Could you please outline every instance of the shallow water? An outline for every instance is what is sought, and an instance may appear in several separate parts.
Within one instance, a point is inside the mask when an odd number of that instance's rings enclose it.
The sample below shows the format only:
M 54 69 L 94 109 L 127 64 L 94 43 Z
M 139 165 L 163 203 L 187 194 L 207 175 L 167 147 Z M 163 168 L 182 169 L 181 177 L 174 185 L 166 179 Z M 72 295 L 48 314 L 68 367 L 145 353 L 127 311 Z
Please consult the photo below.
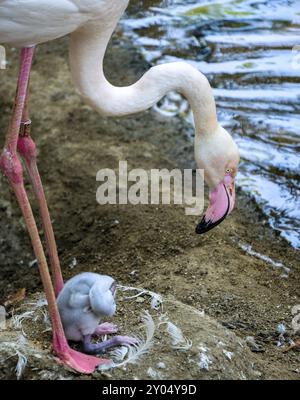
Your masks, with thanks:
M 242 159 L 238 181 L 238 185 L 251 194 L 268 218 L 272 227 L 277 230 L 296 247 L 300 247 L 300 159 L 299 155 L 300 141 L 300 0 L 226 0 L 222 1 L 170 0 L 154 0 L 142 1 L 132 0 L 126 16 L 122 22 L 125 34 L 140 50 L 149 63 L 154 64 L 182 59 L 190 62 L 207 75 L 214 89 L 221 123 L 231 131 L 240 148 Z M 177 95 L 171 94 L 156 107 L 157 111 L 171 116 L 179 113 L 193 123 L 189 108 L 184 99 Z

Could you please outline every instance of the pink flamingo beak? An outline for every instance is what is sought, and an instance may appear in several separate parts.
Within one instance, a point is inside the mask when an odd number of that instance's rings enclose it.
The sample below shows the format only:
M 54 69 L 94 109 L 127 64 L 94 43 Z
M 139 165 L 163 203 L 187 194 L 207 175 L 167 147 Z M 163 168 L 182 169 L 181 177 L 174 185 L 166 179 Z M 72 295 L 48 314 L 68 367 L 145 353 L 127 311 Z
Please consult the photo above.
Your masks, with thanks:
M 204 216 L 201 221 L 196 228 L 196 233 L 201 234 L 205 233 L 209 231 L 218 225 L 230 214 L 234 207 L 235 203 L 235 190 L 234 179 L 228 172 L 222 182 L 218 184 L 216 188 L 212 191 L 211 191 L 209 196 L 210 204 Z

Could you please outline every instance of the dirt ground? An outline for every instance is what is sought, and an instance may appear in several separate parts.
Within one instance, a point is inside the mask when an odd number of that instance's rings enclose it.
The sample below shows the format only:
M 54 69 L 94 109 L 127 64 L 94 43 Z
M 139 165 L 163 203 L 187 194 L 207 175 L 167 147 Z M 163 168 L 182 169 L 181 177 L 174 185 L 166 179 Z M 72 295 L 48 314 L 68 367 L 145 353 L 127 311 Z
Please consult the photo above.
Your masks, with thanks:
M 178 310 L 169 306 L 168 312 L 184 329 L 184 334 L 196 341 L 206 332 L 206 339 L 215 328 L 221 336 L 228 335 L 235 344 L 247 338 L 249 344 L 238 357 L 242 363 L 236 362 L 228 374 L 221 370 L 217 373 L 189 371 L 186 353 L 176 352 L 177 369 L 171 369 L 164 377 L 216 379 L 242 379 L 238 372 L 257 362 L 259 372 L 244 373 L 245 377 L 251 379 L 300 379 L 300 356 L 298 351 L 283 353 L 278 341 L 285 345 L 298 338 L 293 333 L 291 308 L 300 303 L 300 276 L 299 253 L 272 231 L 254 203 L 239 190 L 237 206 L 232 215 L 217 228 L 203 236 L 197 236 L 194 231 L 197 218 L 185 216 L 182 206 L 99 206 L 95 199 L 97 184 L 95 177 L 100 168 L 118 169 L 118 160 L 127 160 L 129 168 L 179 168 L 193 166 L 193 148 L 185 133 L 190 128 L 183 120 L 164 118 L 151 111 L 133 117 L 109 119 L 101 117 L 81 102 L 71 82 L 67 60 L 67 38 L 39 47 L 34 61 L 31 83 L 31 116 L 33 123 L 33 135 L 38 145 L 40 170 L 44 183 L 57 240 L 64 275 L 66 279 L 82 271 L 92 271 L 111 275 L 124 285 L 145 288 L 177 302 Z M 28 266 L 34 257 L 20 212 L 4 178 L 0 179 L 0 304 L 21 288 L 26 288 L 27 298 L 42 290 L 36 265 Z M 107 55 L 105 66 L 109 80 L 119 85 L 133 83 L 148 67 L 136 52 L 116 37 Z M 18 54 L 16 50 L 8 49 L 9 69 L 0 71 L 0 140 L 4 140 L 15 89 Z M 74 376 L 46 357 L 43 365 L 38 357 L 27 366 L 23 379 L 42 379 L 41 370 L 52 367 L 66 379 Z M 256 251 L 282 263 L 292 271 L 288 274 L 280 268 L 274 268 L 265 261 L 245 252 L 238 244 L 248 244 Z M 115 370 L 113 378 L 152 377 L 149 371 L 151 360 L 145 356 L 148 373 L 137 374 L 137 367 L 131 366 L 127 371 Z M 49 352 L 51 335 L 47 334 L 35 337 L 33 328 L 29 328 L 29 338 L 32 334 L 34 345 Z M 124 326 L 129 326 L 128 314 L 137 319 L 142 305 L 134 301 L 137 311 L 123 312 L 121 307 L 117 317 Z M 11 364 L 0 357 L 0 377 L 14 379 L 15 375 Z M 192 323 L 187 310 L 203 310 L 208 320 Z M 276 327 L 281 323 L 286 326 L 286 332 L 281 338 Z M 78 264 L 73 268 L 69 267 L 75 257 Z M 94 379 L 103 379 L 103 375 L 95 375 Z M 207 327 L 201 334 L 201 326 Z M 34 201 L 34 211 L 38 214 Z M 254 337 L 254 343 L 248 337 Z

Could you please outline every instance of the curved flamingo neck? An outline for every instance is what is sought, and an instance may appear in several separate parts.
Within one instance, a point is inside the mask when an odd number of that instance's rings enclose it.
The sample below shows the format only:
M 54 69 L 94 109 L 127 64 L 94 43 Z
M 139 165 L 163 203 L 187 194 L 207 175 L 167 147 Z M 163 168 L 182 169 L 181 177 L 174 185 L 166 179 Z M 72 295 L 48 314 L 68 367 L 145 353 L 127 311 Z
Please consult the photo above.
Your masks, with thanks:
M 135 84 L 125 87 L 116 87 L 109 83 L 103 72 L 103 61 L 108 43 L 118 21 L 124 10 L 124 4 L 119 10 L 115 10 L 104 20 L 91 22 L 72 33 L 70 41 L 70 63 L 73 80 L 83 100 L 103 115 L 110 116 L 120 116 L 133 114 L 148 109 L 154 105 L 170 91 L 178 91 L 186 97 L 192 107 L 195 123 L 196 135 L 209 134 L 216 131 L 218 125 L 215 102 L 209 82 L 203 74 L 187 63 L 179 62 L 164 64 L 153 67 L 147 72 Z

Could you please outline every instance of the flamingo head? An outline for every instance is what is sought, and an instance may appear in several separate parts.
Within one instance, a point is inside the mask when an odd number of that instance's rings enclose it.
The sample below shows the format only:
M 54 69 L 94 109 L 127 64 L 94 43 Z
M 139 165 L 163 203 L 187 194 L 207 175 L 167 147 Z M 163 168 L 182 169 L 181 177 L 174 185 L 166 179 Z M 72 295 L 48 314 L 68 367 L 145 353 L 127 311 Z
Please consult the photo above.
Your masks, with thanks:
M 237 173 L 240 158 L 238 149 L 230 134 L 219 125 L 215 132 L 208 135 L 196 136 L 195 146 L 196 160 L 198 167 L 204 171 L 205 180 L 210 189 L 209 200 L 209 206 L 201 221 L 197 226 L 196 233 L 201 234 L 209 231 L 222 222 L 233 210 L 235 203 L 235 185 L 234 181 Z

